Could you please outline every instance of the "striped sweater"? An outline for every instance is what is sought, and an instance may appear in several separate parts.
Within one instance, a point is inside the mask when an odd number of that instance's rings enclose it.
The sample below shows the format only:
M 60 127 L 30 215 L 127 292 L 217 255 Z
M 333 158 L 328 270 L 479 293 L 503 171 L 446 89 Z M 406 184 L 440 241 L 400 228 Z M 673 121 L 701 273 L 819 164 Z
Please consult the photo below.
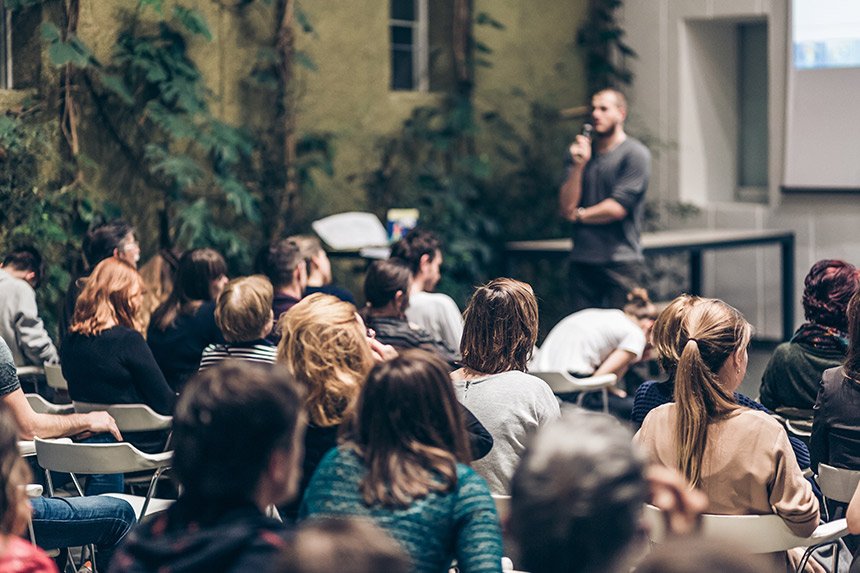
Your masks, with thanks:
M 257 340 L 249 342 L 217 344 L 211 344 L 205 348 L 202 354 L 199 370 L 204 370 L 228 359 L 232 359 L 260 363 L 272 364 L 276 362 L 277 348 L 265 340 Z
M 485 481 L 465 464 L 457 464 L 458 483 L 454 490 L 443 494 L 431 493 L 405 508 L 388 508 L 378 505 L 367 507 L 363 501 L 359 486 L 366 472 L 363 462 L 353 450 L 341 445 L 327 454 L 317 469 L 305 494 L 300 513 L 301 518 L 318 515 L 367 517 L 384 529 L 403 546 L 412 559 L 414 573 L 438 573 L 447 571 L 452 560 L 456 559 L 460 573 L 493 572 L 501 572 L 502 544 L 501 531 L 493 500 Z

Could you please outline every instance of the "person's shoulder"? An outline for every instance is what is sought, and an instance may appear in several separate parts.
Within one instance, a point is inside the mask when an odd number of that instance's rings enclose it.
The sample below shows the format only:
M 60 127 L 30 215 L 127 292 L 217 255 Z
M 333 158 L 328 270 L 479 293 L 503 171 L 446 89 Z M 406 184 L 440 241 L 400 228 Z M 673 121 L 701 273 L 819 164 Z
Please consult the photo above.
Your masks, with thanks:
M 756 431 L 784 432 L 783 426 L 772 416 L 766 412 L 745 407 L 738 409 L 737 414 L 733 417 L 738 423 L 756 428 Z
M 0 269 L 0 273 L 4 273 L 0 277 L 0 290 L 2 290 L 4 297 L 13 296 L 31 296 L 35 297 L 35 291 L 31 285 L 24 280 L 14 276 Z
M 628 136 L 625 141 L 627 149 L 631 152 L 633 152 L 650 158 L 650 151 L 646 145 L 640 140 L 632 136 Z
M 651 424 L 656 423 L 660 425 L 667 421 L 675 415 L 676 409 L 676 404 L 673 402 L 669 402 L 660 405 L 650 410 L 650 411 L 645 418 L 643 424 L 643 429 L 646 424 Z

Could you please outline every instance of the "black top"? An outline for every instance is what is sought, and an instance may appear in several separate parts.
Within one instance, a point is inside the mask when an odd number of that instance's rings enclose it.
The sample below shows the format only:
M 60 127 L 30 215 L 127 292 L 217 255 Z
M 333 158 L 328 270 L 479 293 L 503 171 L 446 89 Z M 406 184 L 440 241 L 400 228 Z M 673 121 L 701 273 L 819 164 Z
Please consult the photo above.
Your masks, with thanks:
M 823 374 L 817 400 L 814 409 L 814 420 L 810 446 L 813 469 L 817 469 L 819 462 L 841 468 L 860 470 L 860 404 L 860 383 L 845 376 L 842 367 L 827 369 Z
M 435 354 L 447 362 L 452 369 L 457 368 L 458 357 L 457 353 L 440 340 L 435 338 L 427 331 L 419 327 L 411 325 L 405 318 L 366 316 L 365 321 L 367 327 L 373 329 L 376 334 L 376 339 L 385 344 L 390 345 L 398 349 L 419 348 Z
M 117 326 L 91 336 L 74 333 L 68 335 L 61 351 L 62 372 L 68 383 L 70 397 L 74 400 L 102 404 L 128 404 L 141 403 L 146 404 L 160 414 L 171 415 L 175 400 L 175 394 L 168 385 L 152 354 L 141 334 L 134 330 L 123 326 Z
M 150 325 L 147 335 L 147 342 L 168 383 L 178 393 L 190 376 L 198 371 L 203 351 L 209 344 L 226 343 L 214 319 L 215 301 L 208 301 L 201 304 L 194 314 L 179 314 L 170 328 L 161 331 L 154 323 Z
M 332 284 L 321 286 L 309 286 L 305 288 L 304 296 L 308 296 L 315 293 L 321 293 L 331 295 L 351 304 L 356 305 L 353 294 L 346 289 Z
M 278 323 L 282 314 L 301 300 L 289 295 L 275 293 L 272 304 L 273 308 L 273 318 L 274 324 L 271 332 L 265 339 L 277 347 L 281 338 L 278 328 Z

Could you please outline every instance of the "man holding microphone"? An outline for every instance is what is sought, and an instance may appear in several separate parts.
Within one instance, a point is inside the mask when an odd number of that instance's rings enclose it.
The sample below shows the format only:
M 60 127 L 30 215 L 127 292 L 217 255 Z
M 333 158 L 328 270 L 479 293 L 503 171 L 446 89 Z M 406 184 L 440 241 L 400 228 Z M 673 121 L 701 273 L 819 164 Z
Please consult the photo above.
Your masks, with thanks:
M 570 146 L 566 159 L 567 175 L 560 189 L 559 201 L 561 214 L 573 223 L 573 244 L 569 278 L 572 312 L 588 308 L 622 308 L 629 291 L 640 284 L 644 273 L 644 262 L 640 241 L 640 236 L 644 212 L 644 197 L 649 181 L 651 156 L 647 148 L 639 141 L 627 135 L 623 126 L 627 111 L 626 97 L 616 89 L 604 89 L 594 94 L 591 101 L 591 118 L 593 125 L 586 124 L 582 132 Z

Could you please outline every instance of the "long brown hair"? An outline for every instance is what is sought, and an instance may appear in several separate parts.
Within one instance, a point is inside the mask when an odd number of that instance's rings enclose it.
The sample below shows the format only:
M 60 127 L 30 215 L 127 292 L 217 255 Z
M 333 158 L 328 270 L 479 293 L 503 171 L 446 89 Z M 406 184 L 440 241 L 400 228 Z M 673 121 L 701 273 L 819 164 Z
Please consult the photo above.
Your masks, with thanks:
M 860 381 L 860 289 L 851 298 L 847 306 L 848 328 L 849 344 L 843 369 L 845 375 L 855 380 Z
M 702 300 L 700 297 L 687 294 L 682 294 L 669 303 L 657 317 L 650 333 L 652 345 L 657 354 L 658 362 L 672 380 L 675 375 L 683 346 L 681 342 L 682 336 L 686 341 L 687 335 L 684 327 L 688 311 Z
M 469 463 L 470 456 L 463 420 L 446 365 L 441 359 L 424 351 L 412 349 L 389 361 L 378 364 L 371 371 L 359 397 L 347 435 L 351 446 L 362 456 L 367 467 L 367 473 L 359 486 L 367 505 L 380 504 L 386 506 L 403 507 L 431 492 L 447 492 L 457 486 L 457 462 Z
M 0 535 L 17 535 L 23 532 L 26 525 L 30 510 L 26 495 L 23 488 L 31 479 L 31 474 L 28 466 L 19 456 L 17 443 L 18 435 L 18 428 L 12 413 L 6 404 L 0 400 Z
M 207 248 L 188 250 L 180 257 L 176 273 L 173 289 L 169 296 L 152 314 L 151 322 L 158 329 L 164 331 L 171 327 L 180 314 L 194 314 L 203 302 L 212 300 L 211 283 L 227 273 L 227 268 L 224 259 L 217 251 Z
M 278 346 L 278 362 L 285 364 L 300 385 L 305 387 L 307 412 L 311 423 L 322 428 L 341 424 L 348 409 L 353 403 L 367 374 L 373 366 L 373 358 L 365 334 L 358 322 L 355 307 L 330 295 L 315 293 L 303 299 L 281 316 L 278 326 L 282 336 Z
M 84 287 L 76 302 L 70 332 L 86 335 L 94 335 L 106 330 L 111 322 L 142 332 L 143 328 L 140 312 L 143 292 L 143 281 L 136 269 L 130 264 L 115 257 L 110 257 L 97 264 L 91 275 L 85 281 Z
M 675 379 L 674 399 L 677 406 L 677 415 L 674 429 L 676 438 L 676 461 L 681 472 L 694 487 L 699 486 L 703 457 L 707 442 L 708 427 L 710 423 L 724 418 L 738 408 L 732 393 L 724 387 L 717 373 L 729 358 L 749 343 L 751 326 L 736 309 L 717 299 L 701 299 L 688 309 L 678 341 L 679 357 Z
M 462 364 L 470 370 L 478 373 L 493 374 L 516 370 L 526 371 L 538 335 L 538 306 L 531 285 L 509 278 L 497 278 L 475 290 L 464 313 L 464 329 L 461 341 Z

